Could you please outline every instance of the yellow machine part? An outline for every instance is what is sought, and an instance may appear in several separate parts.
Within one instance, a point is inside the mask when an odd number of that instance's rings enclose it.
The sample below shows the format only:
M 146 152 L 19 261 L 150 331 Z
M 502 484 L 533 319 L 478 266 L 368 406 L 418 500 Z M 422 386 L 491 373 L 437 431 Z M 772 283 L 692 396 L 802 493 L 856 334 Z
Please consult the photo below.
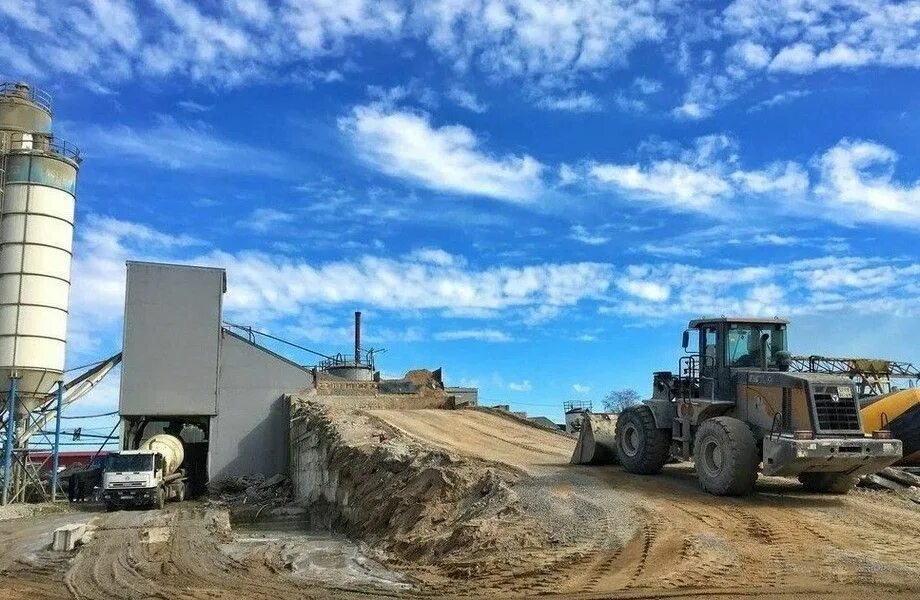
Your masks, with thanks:
M 898 465 L 920 465 L 920 388 L 909 388 L 880 396 L 870 399 L 861 409 L 861 416 L 864 430 L 868 433 L 883 429 L 890 430 L 893 436 L 903 442 L 904 456 Z

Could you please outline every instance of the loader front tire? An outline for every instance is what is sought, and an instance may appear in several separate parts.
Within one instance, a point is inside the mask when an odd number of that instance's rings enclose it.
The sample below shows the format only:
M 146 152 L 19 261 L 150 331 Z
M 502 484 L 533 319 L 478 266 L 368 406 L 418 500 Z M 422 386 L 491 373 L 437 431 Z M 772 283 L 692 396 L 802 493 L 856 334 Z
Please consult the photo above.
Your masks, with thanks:
M 619 461 L 628 472 L 646 475 L 659 473 L 670 456 L 670 431 L 657 428 L 650 407 L 642 405 L 624 410 L 618 417 L 615 430 L 616 452 Z
M 841 495 L 846 494 L 853 488 L 856 482 L 856 478 L 848 474 L 834 473 L 802 473 L 797 477 L 807 491 L 819 493 L 837 494 Z
M 742 496 L 752 492 L 758 475 L 759 454 L 753 434 L 746 423 L 731 417 L 714 417 L 703 422 L 697 430 L 694 443 L 694 461 L 698 479 L 703 489 L 712 494 L 722 496 Z

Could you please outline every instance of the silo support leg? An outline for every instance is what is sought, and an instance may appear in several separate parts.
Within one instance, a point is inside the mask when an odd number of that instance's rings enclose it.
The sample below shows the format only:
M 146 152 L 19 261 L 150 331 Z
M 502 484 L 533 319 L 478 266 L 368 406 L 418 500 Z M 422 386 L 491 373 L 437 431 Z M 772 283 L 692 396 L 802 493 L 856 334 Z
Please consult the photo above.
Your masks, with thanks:
M 2 502 L 0 504 L 5 505 L 8 503 L 12 476 L 12 469 L 13 447 L 15 442 L 16 432 L 16 424 L 18 384 L 18 379 L 12 377 L 9 382 L 9 389 L 7 401 L 7 413 L 6 436 L 4 446 L 3 481 Z
M 56 402 L 55 431 L 53 443 L 51 498 L 52 502 L 56 502 L 57 493 L 59 485 L 59 447 L 61 428 L 61 412 L 63 404 L 64 383 L 63 380 L 58 382 L 56 393 Z

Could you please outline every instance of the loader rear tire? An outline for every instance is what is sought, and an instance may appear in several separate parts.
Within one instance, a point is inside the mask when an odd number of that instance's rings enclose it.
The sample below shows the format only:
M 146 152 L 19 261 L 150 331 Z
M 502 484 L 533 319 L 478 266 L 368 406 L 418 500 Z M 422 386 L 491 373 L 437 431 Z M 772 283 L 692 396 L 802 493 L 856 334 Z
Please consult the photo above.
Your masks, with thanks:
M 841 495 L 846 494 L 853 488 L 856 482 L 856 478 L 848 474 L 834 473 L 802 473 L 797 477 L 807 491 L 819 493 L 837 494 Z
M 742 496 L 752 492 L 758 475 L 759 454 L 753 434 L 746 423 L 731 417 L 714 417 L 703 422 L 697 430 L 694 445 L 694 461 L 698 479 L 703 489 L 712 494 L 722 496 Z
M 628 472 L 646 475 L 659 473 L 670 456 L 670 431 L 657 428 L 650 408 L 643 405 L 624 410 L 618 417 L 615 428 L 616 454 L 619 461 Z

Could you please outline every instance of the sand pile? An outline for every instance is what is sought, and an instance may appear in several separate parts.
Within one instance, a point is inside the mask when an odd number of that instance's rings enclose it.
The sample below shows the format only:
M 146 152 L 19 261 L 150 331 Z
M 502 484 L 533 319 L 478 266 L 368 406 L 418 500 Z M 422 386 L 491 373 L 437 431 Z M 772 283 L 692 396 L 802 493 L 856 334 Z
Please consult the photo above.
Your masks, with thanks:
M 425 572 L 428 577 L 461 578 L 501 569 L 511 557 L 535 548 L 545 548 L 550 542 L 544 530 L 525 516 L 520 499 L 512 486 L 522 474 L 506 466 L 456 455 L 414 442 L 383 422 L 367 414 L 339 412 L 321 403 L 305 402 L 292 405 L 292 414 L 297 422 L 292 453 L 308 458 L 294 474 L 299 500 L 309 507 L 311 526 L 334 528 L 385 552 L 396 565 L 411 573 Z

